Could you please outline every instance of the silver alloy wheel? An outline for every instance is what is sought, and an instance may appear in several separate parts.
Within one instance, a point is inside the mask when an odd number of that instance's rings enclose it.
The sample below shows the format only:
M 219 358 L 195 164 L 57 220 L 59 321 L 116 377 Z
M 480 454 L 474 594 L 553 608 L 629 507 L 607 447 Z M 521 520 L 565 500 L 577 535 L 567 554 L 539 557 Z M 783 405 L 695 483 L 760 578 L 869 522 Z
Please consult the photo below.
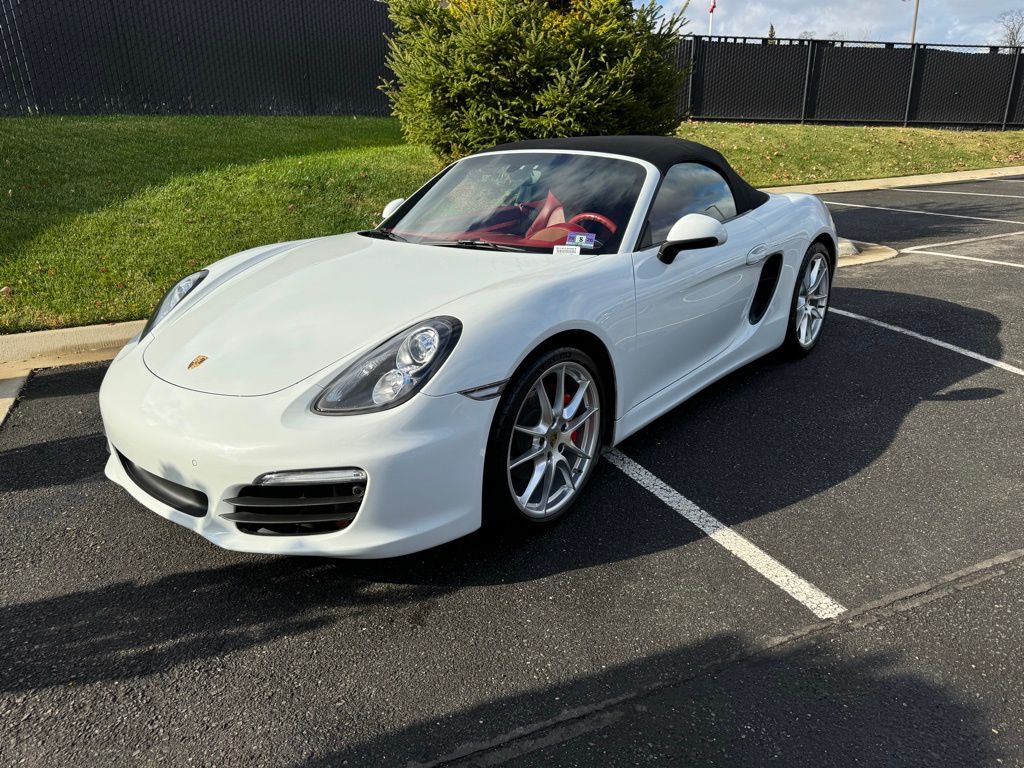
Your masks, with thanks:
M 556 514 L 570 503 L 587 477 L 597 458 L 600 440 L 599 392 L 592 376 L 582 365 L 572 362 L 554 364 L 536 379 L 516 416 L 507 454 L 506 473 L 510 490 L 517 506 L 527 517 L 544 518 Z
M 805 349 L 813 345 L 819 335 L 822 328 L 829 299 L 830 284 L 829 269 L 826 257 L 819 253 L 815 253 L 809 262 L 799 286 L 794 323 L 798 342 Z

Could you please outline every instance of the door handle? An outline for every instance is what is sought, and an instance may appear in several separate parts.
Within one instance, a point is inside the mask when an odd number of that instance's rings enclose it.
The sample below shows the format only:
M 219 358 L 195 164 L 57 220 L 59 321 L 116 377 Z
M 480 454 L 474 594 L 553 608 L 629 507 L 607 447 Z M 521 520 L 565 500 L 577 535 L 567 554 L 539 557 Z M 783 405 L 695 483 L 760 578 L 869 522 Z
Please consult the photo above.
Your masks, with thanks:
M 746 260 L 746 265 L 755 265 L 763 261 L 770 254 L 770 247 L 766 244 L 759 244 L 750 250 L 747 255 Z

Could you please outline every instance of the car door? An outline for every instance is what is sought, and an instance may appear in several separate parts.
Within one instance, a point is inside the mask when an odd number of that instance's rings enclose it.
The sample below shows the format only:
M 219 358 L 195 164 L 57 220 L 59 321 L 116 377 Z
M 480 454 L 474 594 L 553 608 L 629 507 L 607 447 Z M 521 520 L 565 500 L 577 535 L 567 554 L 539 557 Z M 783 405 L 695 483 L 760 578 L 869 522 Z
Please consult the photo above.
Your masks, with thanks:
M 679 163 L 667 171 L 650 210 L 641 249 L 634 254 L 637 321 L 636 359 L 642 370 L 638 402 L 658 392 L 721 354 L 748 324 L 748 308 L 757 285 L 761 259 L 768 255 L 770 244 L 763 242 L 765 227 L 753 211 L 737 217 L 732 193 L 723 177 L 714 169 L 695 163 Z M 702 213 L 720 219 L 729 236 L 725 244 L 680 252 L 670 265 L 658 259 L 658 249 L 673 224 L 687 213 Z

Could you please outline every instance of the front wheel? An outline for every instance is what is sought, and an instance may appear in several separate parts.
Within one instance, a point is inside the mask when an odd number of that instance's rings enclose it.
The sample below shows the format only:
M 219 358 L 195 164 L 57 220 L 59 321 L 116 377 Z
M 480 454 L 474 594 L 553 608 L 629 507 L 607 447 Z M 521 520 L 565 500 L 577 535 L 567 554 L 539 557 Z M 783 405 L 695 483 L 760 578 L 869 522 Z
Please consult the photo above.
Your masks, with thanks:
M 512 381 L 500 404 L 488 444 L 485 471 L 485 522 L 531 526 L 550 523 L 562 517 L 580 494 L 598 461 L 601 447 L 603 387 L 599 371 L 589 356 L 577 349 L 561 348 L 543 355 Z
M 820 243 L 815 243 L 807 250 L 798 274 L 793 296 L 787 333 L 782 350 L 791 357 L 801 357 L 809 353 L 819 341 L 827 315 L 830 298 L 832 271 L 829 255 L 825 246 Z

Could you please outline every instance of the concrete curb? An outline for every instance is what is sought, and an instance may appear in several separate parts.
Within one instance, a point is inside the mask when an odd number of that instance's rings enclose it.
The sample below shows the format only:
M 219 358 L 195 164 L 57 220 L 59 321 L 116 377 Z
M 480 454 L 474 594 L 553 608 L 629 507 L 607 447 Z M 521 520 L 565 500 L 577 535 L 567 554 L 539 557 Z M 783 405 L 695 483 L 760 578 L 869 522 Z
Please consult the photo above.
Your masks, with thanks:
M 795 192 L 811 194 L 820 194 L 870 190 L 974 180 L 1002 177 L 1016 175 L 1024 175 L 1024 166 L 1010 166 L 1001 168 L 927 174 L 898 177 L 820 183 L 764 188 L 765 192 L 778 193 Z
M 839 256 L 837 265 L 839 268 L 862 265 L 891 259 L 898 255 L 898 251 L 889 247 L 877 244 L 851 241 L 840 238 Z
M 114 353 L 145 326 L 145 321 L 132 321 L 121 323 L 87 326 L 5 335 L 0 335 L 0 370 L 17 367 L 39 368 L 68 363 L 48 361 L 63 361 L 67 358 L 86 356 L 96 353 L 109 351 Z

